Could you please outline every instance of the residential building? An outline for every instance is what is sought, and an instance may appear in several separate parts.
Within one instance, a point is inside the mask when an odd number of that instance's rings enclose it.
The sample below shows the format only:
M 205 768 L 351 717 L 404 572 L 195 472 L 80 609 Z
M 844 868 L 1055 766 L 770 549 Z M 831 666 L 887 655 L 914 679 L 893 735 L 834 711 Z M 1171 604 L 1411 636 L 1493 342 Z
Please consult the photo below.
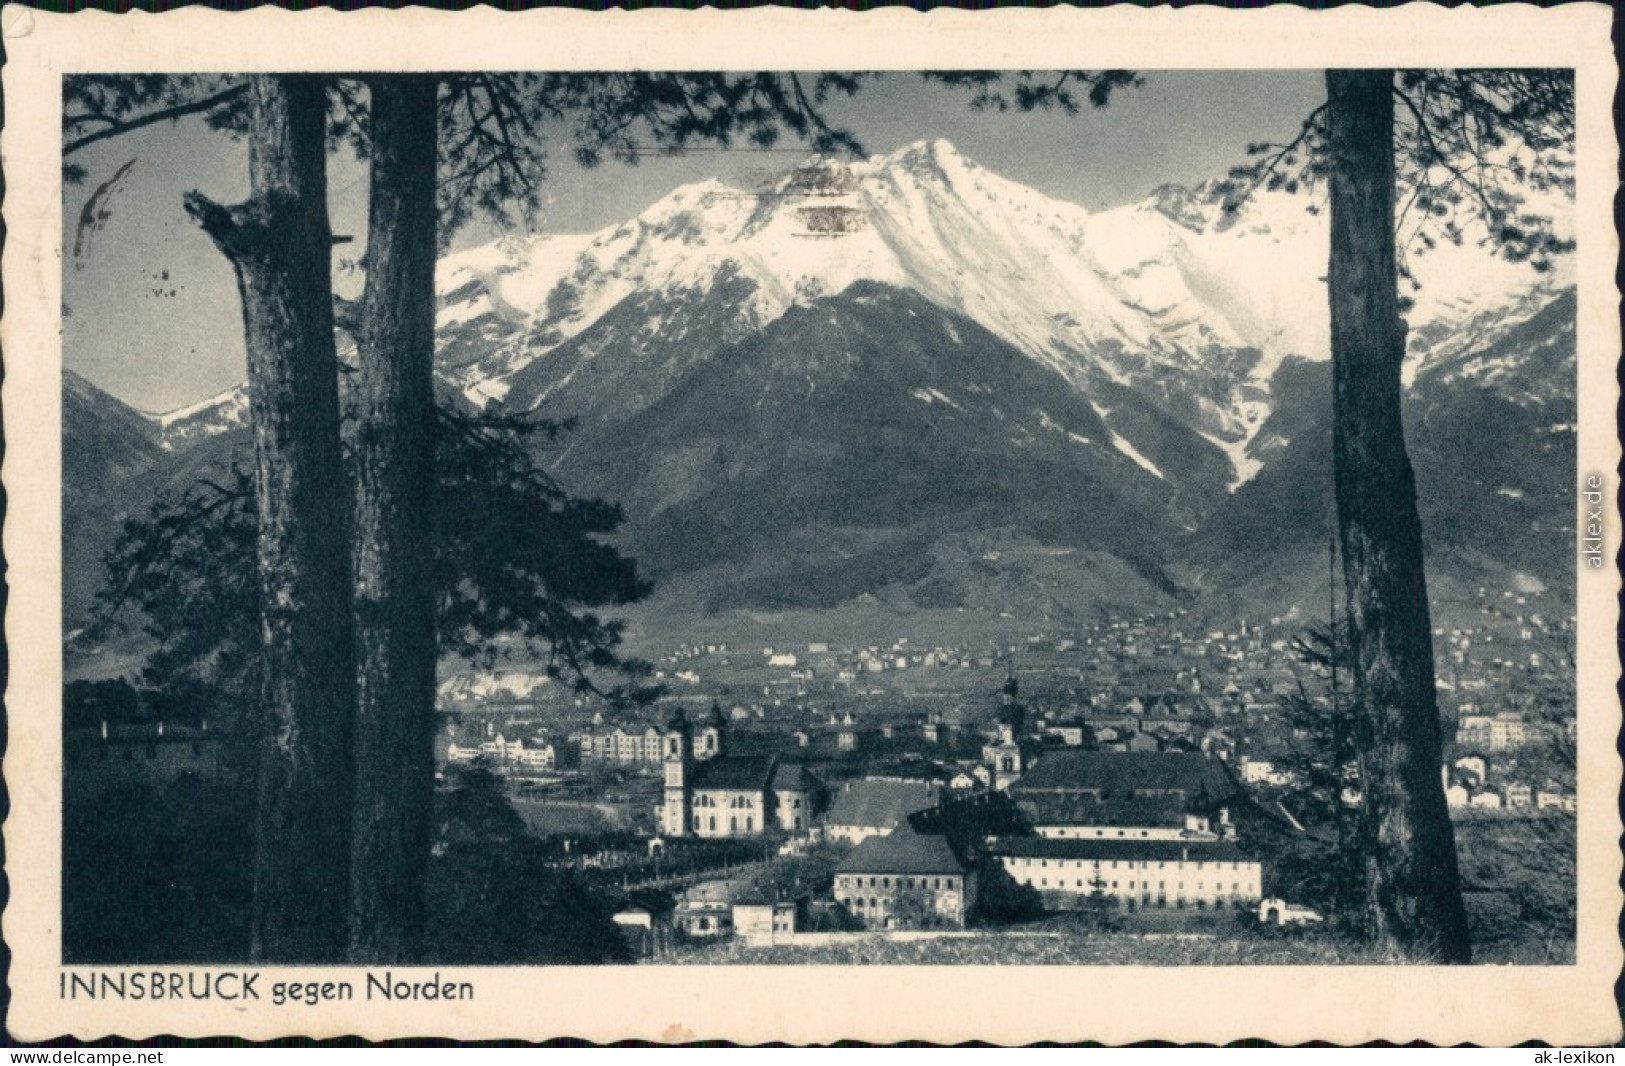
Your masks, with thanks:
M 1455 779 L 1474 787 L 1481 787 L 1489 778 L 1489 763 L 1482 755 L 1468 754 L 1457 758 L 1453 764 Z
M 229 780 L 222 734 L 208 730 L 207 722 L 196 726 L 169 724 L 162 722 L 112 723 L 103 721 L 98 728 L 68 730 L 63 737 L 64 790 L 81 796 L 135 783 L 163 785 L 187 775 L 214 780 Z
M 447 760 L 452 763 L 469 763 L 482 759 L 490 762 L 494 769 L 502 773 L 525 773 L 548 772 L 556 768 L 556 750 L 550 743 L 527 747 L 522 739 L 508 740 L 499 732 L 495 737 L 476 746 L 463 746 L 453 743 L 447 748 Z
M 708 939 L 730 936 L 733 931 L 733 918 L 732 905 L 724 899 L 683 899 L 677 903 L 674 914 L 675 921 L 679 929 L 690 938 Z
M 905 929 L 942 926 L 962 927 L 977 895 L 977 874 L 956 854 L 945 836 L 918 834 L 905 822 L 886 835 L 869 837 L 860 844 L 835 867 L 833 892 L 836 900 L 869 929 Z
M 1161 800 L 1179 804 L 1188 809 L 1204 808 L 1236 800 L 1245 794 L 1221 760 L 1196 752 L 1101 752 L 1061 750 L 1043 753 L 1019 783 L 1010 789 L 1018 804 L 1047 797 L 1086 798 L 1096 801 L 1113 800 Z
M 987 852 L 1017 884 L 1032 886 L 1051 909 L 1072 909 L 1097 891 L 1112 896 L 1122 908 L 1250 906 L 1261 896 L 1262 864 L 1236 846 L 1236 814 L 1251 808 L 1245 792 L 1221 760 L 1196 752 L 1098 752 L 1052 751 L 1043 753 L 1008 795 L 1023 824 L 1016 832 L 997 831 Z
M 732 925 L 735 935 L 751 944 L 769 945 L 793 940 L 800 923 L 800 913 L 805 908 L 796 901 L 774 901 L 750 899 L 735 901 L 732 910 Z

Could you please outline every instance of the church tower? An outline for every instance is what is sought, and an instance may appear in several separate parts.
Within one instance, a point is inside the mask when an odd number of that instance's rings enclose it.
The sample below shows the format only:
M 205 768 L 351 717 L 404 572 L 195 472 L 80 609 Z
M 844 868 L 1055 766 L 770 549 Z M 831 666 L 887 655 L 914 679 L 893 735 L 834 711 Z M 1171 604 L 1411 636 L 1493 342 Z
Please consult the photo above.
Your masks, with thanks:
M 993 785 L 996 790 L 1005 790 L 1023 775 L 1024 769 L 1021 742 L 1024 733 L 1025 709 L 1017 700 L 1018 690 L 1016 679 L 1012 671 L 1003 688 L 1003 704 L 998 715 L 999 742 L 989 750 L 992 757 Z
M 714 701 L 709 714 L 704 720 L 702 728 L 695 745 L 695 757 L 699 759 L 715 758 L 723 754 L 725 731 L 727 727 L 727 720 L 718 702 Z
M 689 723 L 683 710 L 679 707 L 670 719 L 664 741 L 664 801 L 661 820 L 662 833 L 670 837 L 688 836 L 691 831 L 691 788 L 693 755 Z

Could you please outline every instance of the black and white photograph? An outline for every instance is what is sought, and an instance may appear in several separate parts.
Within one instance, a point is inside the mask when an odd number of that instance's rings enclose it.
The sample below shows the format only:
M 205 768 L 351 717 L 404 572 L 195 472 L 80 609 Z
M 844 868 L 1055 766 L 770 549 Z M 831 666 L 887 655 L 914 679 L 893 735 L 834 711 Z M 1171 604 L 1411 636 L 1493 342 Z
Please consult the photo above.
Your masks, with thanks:
M 58 938 L 50 998 L 60 1007 L 141 1000 L 143 988 L 291 965 L 336 976 L 267 983 L 259 995 L 326 1008 L 440 1010 L 523 968 L 604 968 L 704 988 L 721 967 L 907 969 L 913 982 L 987 966 L 1189 970 L 1368 968 L 1559 973 L 1581 962 L 1580 600 L 1614 597 L 1615 470 L 1581 458 L 1581 395 L 1613 385 L 1613 364 L 1582 359 L 1581 263 L 1597 233 L 1577 221 L 1577 69 L 1548 64 L 1163 67 L 712 65 L 650 68 L 63 69 L 59 76 L 60 303 L 60 615 L 60 653 Z

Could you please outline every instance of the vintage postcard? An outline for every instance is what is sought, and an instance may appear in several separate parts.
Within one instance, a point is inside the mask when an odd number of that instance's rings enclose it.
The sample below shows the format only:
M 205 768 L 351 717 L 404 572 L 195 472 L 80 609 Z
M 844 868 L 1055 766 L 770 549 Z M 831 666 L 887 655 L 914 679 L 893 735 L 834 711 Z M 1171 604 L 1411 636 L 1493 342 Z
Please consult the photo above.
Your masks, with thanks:
M 1615 145 L 1608 7 L 1267 10 L 428 12 L 65 15 L 5 8 L 5 550 L 10 569 L 5 933 L 14 1038 L 203 1035 L 780 1041 L 1603 1042 L 1619 1040 L 1618 668 Z

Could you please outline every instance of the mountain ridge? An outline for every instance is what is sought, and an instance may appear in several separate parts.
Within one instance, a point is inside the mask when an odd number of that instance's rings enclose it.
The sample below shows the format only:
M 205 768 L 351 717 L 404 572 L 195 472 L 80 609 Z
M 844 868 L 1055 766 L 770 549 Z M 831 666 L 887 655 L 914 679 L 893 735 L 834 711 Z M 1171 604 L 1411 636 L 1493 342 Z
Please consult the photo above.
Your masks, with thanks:
M 821 608 L 873 594 L 910 608 L 1012 605 L 1015 585 L 1050 582 L 1102 603 L 1156 605 L 1239 587 L 1241 598 L 1301 606 L 1307 596 L 1293 568 L 1320 575 L 1330 478 L 1323 223 L 1300 196 L 1265 194 L 1241 214 L 1225 215 L 1213 187 L 1162 186 L 1137 202 L 1093 214 L 998 177 L 937 140 L 854 163 L 814 157 L 753 192 L 712 180 L 674 190 L 634 218 L 591 234 L 502 239 L 441 260 L 437 368 L 441 387 L 471 403 L 574 419 L 578 428 L 540 458 L 570 491 L 620 501 L 629 516 L 623 540 L 659 581 L 717 609 L 756 605 Z M 1520 568 L 1549 577 L 1561 568 L 1558 539 L 1504 534 L 1495 517 L 1507 512 L 1548 531 L 1573 518 L 1544 484 L 1571 484 L 1574 307 L 1566 260 L 1544 277 L 1466 245 L 1418 259 L 1405 390 L 1420 482 L 1446 504 L 1428 524 L 1457 538 L 1477 569 L 1520 566 L 1510 549 L 1542 556 Z M 171 479 L 197 455 L 217 461 L 246 438 L 245 388 L 149 420 Z M 1536 444 L 1530 463 L 1489 464 L 1506 483 L 1490 485 L 1448 449 L 1496 428 Z M 1065 580 L 1012 564 L 1012 544 L 1075 569 Z M 1002 562 L 973 547 L 992 538 Z
M 742 331 L 760 328 L 794 304 L 842 291 L 855 279 L 917 290 L 943 309 L 968 317 L 1083 388 L 1108 381 L 1136 389 L 1159 388 L 1167 406 L 1231 453 L 1237 484 L 1256 471 L 1244 456 L 1253 429 L 1267 414 L 1267 381 L 1285 356 L 1326 359 L 1325 229 L 1306 197 L 1263 192 L 1237 216 L 1225 215 L 1212 186 L 1192 191 L 1164 185 L 1145 200 L 1094 214 L 1023 188 L 969 161 L 939 139 L 852 164 L 815 157 L 756 193 L 730 189 L 714 180 L 676 189 L 634 219 L 591 234 L 501 241 L 449 257 L 441 264 L 441 290 L 462 295 L 442 308 L 442 329 L 454 345 L 472 327 L 484 355 L 450 376 L 474 400 L 508 399 L 508 379 L 552 357 L 627 298 L 746 282 L 754 287 L 738 309 Z M 1411 264 L 1422 286 L 1413 295 L 1412 366 L 1453 348 L 1467 312 L 1478 336 L 1533 313 L 1565 286 L 1566 262 L 1548 279 L 1496 259 L 1482 248 L 1446 246 Z M 494 344 L 494 321 L 524 334 Z M 522 393 L 531 405 L 551 398 L 546 389 Z

